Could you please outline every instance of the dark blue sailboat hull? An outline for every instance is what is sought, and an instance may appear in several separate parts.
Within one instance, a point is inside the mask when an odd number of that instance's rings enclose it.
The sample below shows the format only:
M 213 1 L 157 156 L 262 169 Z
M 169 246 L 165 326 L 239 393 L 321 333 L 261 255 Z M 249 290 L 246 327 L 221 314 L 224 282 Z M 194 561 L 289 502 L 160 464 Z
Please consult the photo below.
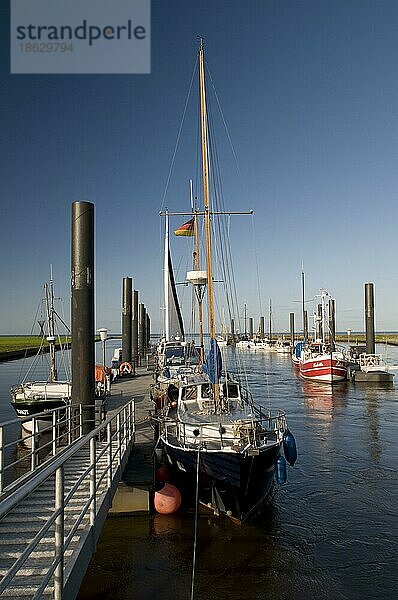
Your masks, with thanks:
M 257 513 L 269 494 L 273 484 L 276 465 L 280 450 L 280 444 L 269 447 L 265 448 L 253 455 L 246 453 L 218 451 L 211 452 L 203 450 L 199 451 L 199 499 L 201 503 L 212 509 L 216 513 L 223 513 L 240 523 Z M 163 442 L 163 448 L 167 462 L 172 468 L 177 484 L 183 487 L 182 492 L 194 498 L 196 489 L 196 476 L 198 456 L 198 451 L 194 449 L 188 450 L 169 443 Z

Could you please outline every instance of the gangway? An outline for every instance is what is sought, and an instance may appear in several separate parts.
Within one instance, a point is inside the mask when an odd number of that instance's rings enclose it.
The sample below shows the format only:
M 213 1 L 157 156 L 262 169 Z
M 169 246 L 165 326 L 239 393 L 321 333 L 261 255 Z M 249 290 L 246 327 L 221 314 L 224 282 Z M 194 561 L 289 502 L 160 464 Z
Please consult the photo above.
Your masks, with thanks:
M 66 446 L 61 447 L 56 443 L 65 433 L 55 438 L 56 424 L 50 426 L 54 434 L 49 443 L 51 452 L 41 464 L 38 460 L 39 450 L 34 441 L 30 470 L 19 478 L 4 486 L 0 498 L 0 596 L 6 598 L 38 598 L 71 599 L 76 597 L 99 536 L 113 497 L 134 443 L 135 435 L 135 400 L 131 400 L 116 410 L 87 435 L 83 436 L 79 425 L 77 439 L 70 439 Z M 3 428 L 0 424 L 0 471 L 3 481 L 5 472 Z

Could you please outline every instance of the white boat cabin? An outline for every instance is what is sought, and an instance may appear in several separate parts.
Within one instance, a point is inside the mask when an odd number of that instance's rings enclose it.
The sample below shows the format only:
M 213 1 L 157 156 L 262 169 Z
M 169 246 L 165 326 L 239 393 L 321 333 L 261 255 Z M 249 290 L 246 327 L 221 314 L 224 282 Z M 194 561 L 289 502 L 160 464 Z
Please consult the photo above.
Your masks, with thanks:
M 209 381 L 201 375 L 196 378 L 191 378 L 187 385 L 182 385 L 179 390 L 179 397 L 178 402 L 180 414 L 189 413 L 189 414 L 206 415 L 214 414 L 216 412 L 212 387 Z M 219 385 L 219 399 L 222 410 L 234 411 L 242 407 L 241 389 L 238 383 L 232 380 L 222 380 Z

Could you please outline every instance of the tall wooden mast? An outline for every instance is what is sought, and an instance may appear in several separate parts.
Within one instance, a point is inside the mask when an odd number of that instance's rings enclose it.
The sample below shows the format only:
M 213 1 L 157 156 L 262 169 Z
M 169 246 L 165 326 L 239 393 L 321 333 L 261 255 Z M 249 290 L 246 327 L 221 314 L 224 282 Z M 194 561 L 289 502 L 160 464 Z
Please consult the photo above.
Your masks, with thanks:
M 203 305 L 202 305 L 204 290 L 204 286 L 199 285 L 194 287 L 194 293 L 196 296 L 198 303 L 199 334 L 200 358 L 200 363 L 203 364 L 204 360 L 204 352 L 203 329 Z M 200 255 L 199 248 L 198 225 L 198 216 L 194 206 L 192 185 L 192 180 L 190 180 L 190 189 L 191 209 L 194 216 L 194 226 L 195 248 L 194 253 L 193 268 L 198 271 L 200 270 Z
M 209 195 L 208 135 L 207 122 L 207 115 L 204 64 L 204 58 L 203 39 L 201 39 L 199 51 L 199 72 L 200 94 L 201 120 L 202 161 L 203 187 L 204 195 L 206 250 L 207 283 L 208 293 L 209 323 L 209 331 L 211 339 L 215 337 L 214 312 L 213 278 L 212 273 L 212 259 L 210 214 Z
M 201 39 L 199 51 L 199 72 L 200 94 L 201 120 L 202 158 L 203 187 L 204 192 L 205 231 L 206 243 L 206 258 L 207 280 L 209 323 L 209 331 L 211 339 L 215 339 L 214 308 L 214 297 L 213 286 L 212 263 L 211 232 L 209 197 L 209 173 L 208 150 L 208 139 L 207 116 L 205 85 L 204 58 L 203 39 Z M 219 391 L 219 385 L 216 381 L 213 386 L 214 394 L 214 401 L 217 412 L 220 408 Z M 214 359 L 217 360 L 215 355 Z

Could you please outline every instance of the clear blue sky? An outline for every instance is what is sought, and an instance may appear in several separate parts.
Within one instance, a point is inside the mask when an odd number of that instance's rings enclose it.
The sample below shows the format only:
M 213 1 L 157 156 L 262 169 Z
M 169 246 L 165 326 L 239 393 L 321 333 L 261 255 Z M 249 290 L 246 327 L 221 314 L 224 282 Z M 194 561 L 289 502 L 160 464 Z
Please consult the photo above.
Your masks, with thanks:
M 272 297 L 275 329 L 288 330 L 289 312 L 295 310 L 299 324 L 300 272 L 302 260 L 307 274 L 307 297 L 312 297 L 324 286 L 336 297 L 338 329 L 363 329 L 363 283 L 375 282 L 377 330 L 398 330 L 396 302 L 398 295 L 397 257 L 398 125 L 398 3 L 394 0 L 202 0 L 152 0 L 152 66 L 151 75 L 9 75 L 8 3 L 2 2 L 1 37 L 1 227 L 0 242 L 1 260 L 0 334 L 29 332 L 43 284 L 53 263 L 57 292 L 64 297 L 69 311 L 71 202 L 82 199 L 94 202 L 96 214 L 96 325 L 120 331 L 121 278 L 131 276 L 151 317 L 153 331 L 159 331 L 161 295 L 161 251 L 159 210 L 197 51 L 197 34 L 204 35 L 208 62 L 238 159 L 241 177 L 234 176 L 232 156 L 226 156 L 224 180 L 227 204 L 232 210 L 253 208 L 263 314 Z M 248 315 L 259 318 L 259 300 L 251 218 L 232 225 L 236 239 L 236 272 L 240 304 L 248 304 Z M 190 108 L 165 203 L 171 211 L 188 209 L 187 179 L 196 175 L 196 121 Z

